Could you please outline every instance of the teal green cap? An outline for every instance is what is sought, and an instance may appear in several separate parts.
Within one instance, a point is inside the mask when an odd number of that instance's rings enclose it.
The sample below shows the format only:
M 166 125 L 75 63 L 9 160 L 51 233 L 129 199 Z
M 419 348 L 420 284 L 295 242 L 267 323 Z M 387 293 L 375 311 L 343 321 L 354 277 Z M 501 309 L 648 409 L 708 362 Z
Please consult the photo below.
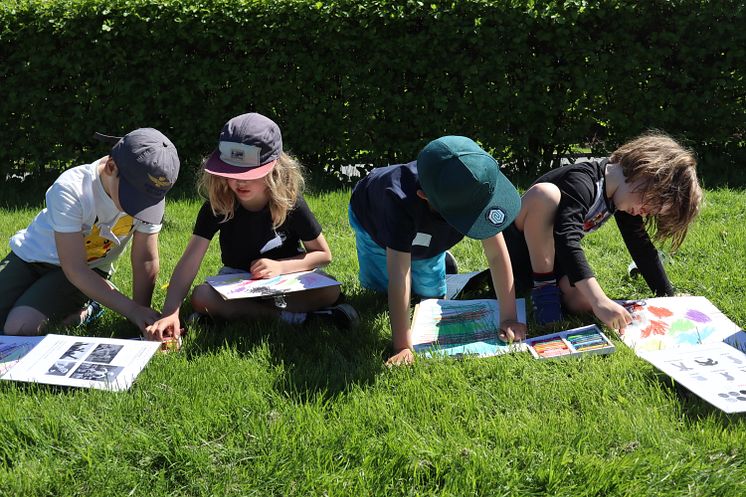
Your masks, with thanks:
M 485 239 L 495 235 L 509 226 L 518 214 L 521 204 L 520 196 L 514 186 L 501 172 L 497 161 L 472 140 L 461 136 L 445 136 L 432 141 L 422 149 L 417 159 L 417 168 L 420 185 L 430 204 L 448 223 L 465 236 L 476 239 Z

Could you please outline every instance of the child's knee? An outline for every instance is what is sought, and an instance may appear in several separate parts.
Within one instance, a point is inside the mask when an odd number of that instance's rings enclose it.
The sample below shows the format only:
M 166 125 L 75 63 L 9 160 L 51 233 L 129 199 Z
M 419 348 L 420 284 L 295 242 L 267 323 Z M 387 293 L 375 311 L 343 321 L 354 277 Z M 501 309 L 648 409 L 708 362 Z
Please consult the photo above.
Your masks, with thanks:
M 20 306 L 12 309 L 8 315 L 4 325 L 4 331 L 6 335 L 41 335 L 48 321 L 45 315 L 33 308 L 24 306 Z
M 195 287 L 191 294 L 190 301 L 193 308 L 196 312 L 205 313 L 210 308 L 215 296 L 215 292 L 208 284 L 202 284 Z
M 527 206 L 532 213 L 537 210 L 544 211 L 554 211 L 559 204 L 561 197 L 561 192 L 556 184 L 548 183 L 539 183 L 532 186 L 524 195 L 522 201 L 522 206 Z

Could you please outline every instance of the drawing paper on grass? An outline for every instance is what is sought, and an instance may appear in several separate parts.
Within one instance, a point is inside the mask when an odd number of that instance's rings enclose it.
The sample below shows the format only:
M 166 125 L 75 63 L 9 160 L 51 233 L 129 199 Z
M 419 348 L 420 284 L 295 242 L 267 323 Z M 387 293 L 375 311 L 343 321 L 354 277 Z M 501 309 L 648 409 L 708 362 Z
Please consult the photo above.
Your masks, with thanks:
M 623 304 L 633 316 L 633 322 L 621 331 L 620 336 L 625 343 L 636 351 L 644 351 L 659 350 L 692 346 L 707 343 L 720 342 L 739 332 L 741 328 L 730 320 L 707 299 L 700 296 L 688 297 L 664 297 L 647 299 L 643 301 L 628 301 Z
M 252 279 L 251 273 L 233 273 L 208 277 L 206 281 L 226 300 L 277 295 L 312 289 L 339 285 L 340 283 L 332 278 L 318 271 L 303 271 L 301 272 L 289 273 L 266 279 Z
M 498 339 L 500 319 L 498 301 L 489 299 L 469 300 L 445 300 L 429 299 L 421 302 L 416 306 L 412 326 L 412 340 L 415 351 L 427 356 L 438 355 L 453 355 L 472 354 L 485 357 L 526 349 L 523 344 L 508 344 Z M 516 303 L 519 321 L 526 323 L 525 303 L 524 299 L 517 299 Z

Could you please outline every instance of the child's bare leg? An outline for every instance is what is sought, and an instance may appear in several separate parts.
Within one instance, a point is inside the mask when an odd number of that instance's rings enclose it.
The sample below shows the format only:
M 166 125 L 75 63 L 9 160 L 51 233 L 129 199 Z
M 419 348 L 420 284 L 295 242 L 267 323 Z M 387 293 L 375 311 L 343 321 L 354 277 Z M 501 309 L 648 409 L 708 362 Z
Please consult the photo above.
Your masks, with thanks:
M 521 209 L 515 223 L 517 228 L 524 233 L 530 257 L 533 273 L 549 273 L 553 271 L 555 254 L 553 229 L 556 212 L 561 198 L 561 192 L 556 185 L 549 183 L 539 183 L 534 185 L 523 195 Z
M 32 307 L 26 306 L 17 306 L 12 309 L 9 314 L 4 325 L 4 332 L 8 335 L 34 336 L 43 334 L 48 322 L 47 316 Z
M 207 284 L 203 284 L 196 287 L 193 291 L 191 297 L 191 302 L 194 309 L 198 313 L 221 318 L 228 320 L 234 320 L 249 316 L 260 317 L 279 317 L 279 311 L 271 306 L 260 303 L 251 299 L 228 300 L 224 300 L 217 291 Z
M 562 294 L 562 299 L 565 306 L 568 311 L 573 314 L 580 314 L 593 312 L 593 309 L 590 303 L 580 291 L 579 289 L 571 285 L 567 276 L 565 276 L 560 279 L 559 284 Z
M 327 307 L 333 305 L 338 299 L 341 293 L 339 285 L 314 289 L 289 294 L 284 297 L 287 304 L 285 310 L 291 312 L 308 312 L 317 310 L 323 307 Z
M 523 232 L 528 250 L 533 274 L 533 286 L 531 297 L 536 322 L 541 325 L 556 322 L 562 320 L 561 298 L 556 276 L 554 272 L 555 255 L 554 236 L 554 222 L 561 197 L 561 193 L 556 185 L 549 183 L 538 183 L 530 188 L 522 198 L 521 210 L 516 220 L 516 227 Z

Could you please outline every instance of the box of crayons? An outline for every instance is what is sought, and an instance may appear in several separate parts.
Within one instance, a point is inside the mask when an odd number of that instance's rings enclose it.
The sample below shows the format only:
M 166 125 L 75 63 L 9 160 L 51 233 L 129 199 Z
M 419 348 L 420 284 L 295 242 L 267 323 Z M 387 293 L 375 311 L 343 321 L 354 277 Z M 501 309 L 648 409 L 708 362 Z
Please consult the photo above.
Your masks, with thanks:
M 544 359 L 575 356 L 586 353 L 599 354 L 608 354 L 615 351 L 615 346 L 601 331 L 595 324 L 583 327 L 528 339 L 525 342 L 531 354 L 538 359 Z

